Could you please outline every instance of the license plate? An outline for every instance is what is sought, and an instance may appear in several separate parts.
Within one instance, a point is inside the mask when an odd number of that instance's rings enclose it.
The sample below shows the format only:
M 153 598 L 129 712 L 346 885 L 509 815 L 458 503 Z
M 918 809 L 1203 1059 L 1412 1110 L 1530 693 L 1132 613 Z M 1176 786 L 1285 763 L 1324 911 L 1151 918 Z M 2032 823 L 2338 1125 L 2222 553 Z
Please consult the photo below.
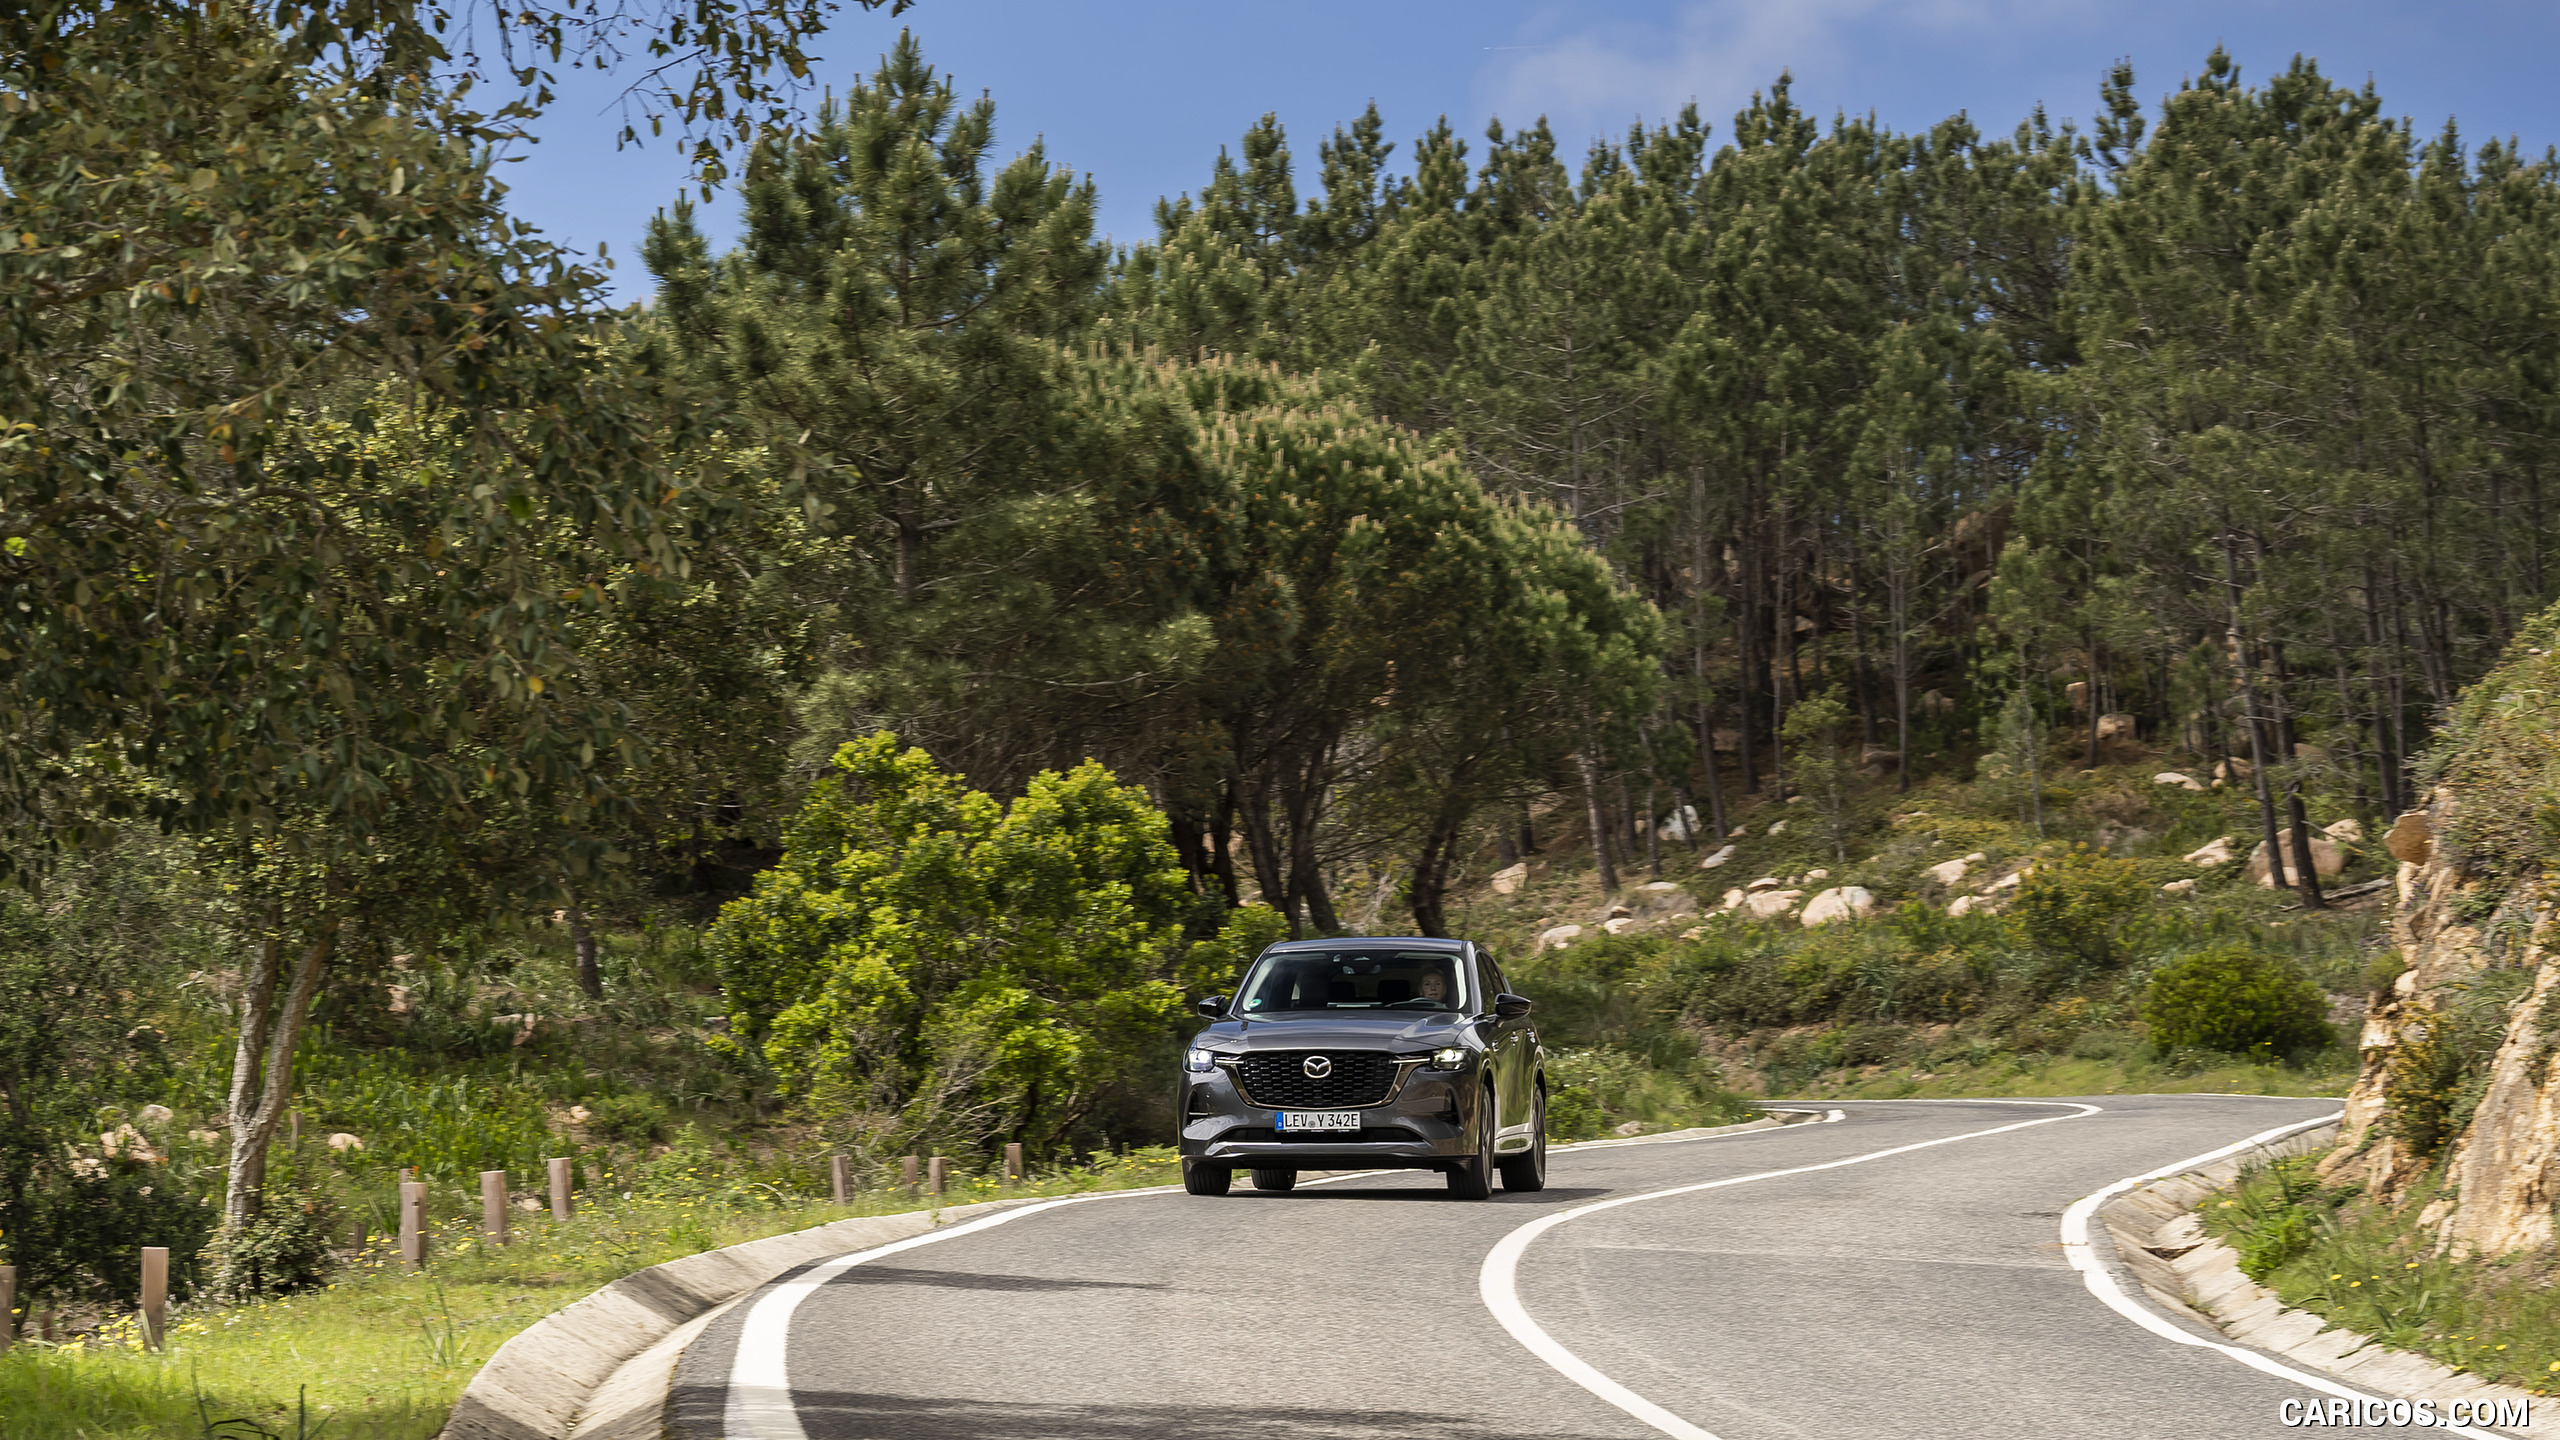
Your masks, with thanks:
M 1357 1132 L 1361 1127 L 1359 1114 L 1355 1111 L 1311 1111 L 1307 1112 L 1278 1112 L 1276 1130 L 1285 1133 L 1331 1132 Z

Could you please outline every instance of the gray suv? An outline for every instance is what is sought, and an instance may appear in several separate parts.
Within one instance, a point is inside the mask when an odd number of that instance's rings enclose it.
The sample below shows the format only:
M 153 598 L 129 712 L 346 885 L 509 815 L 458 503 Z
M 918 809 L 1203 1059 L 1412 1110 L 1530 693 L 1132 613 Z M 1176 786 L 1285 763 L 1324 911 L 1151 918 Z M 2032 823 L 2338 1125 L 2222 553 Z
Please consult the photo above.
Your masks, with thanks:
M 1497 1171 L 1508 1191 L 1542 1189 L 1546 1157 L 1543 1058 L 1526 999 L 1510 991 L 1492 955 L 1469 941 L 1360 937 L 1286 942 L 1266 948 L 1249 968 L 1236 995 L 1202 999 L 1197 1008 L 1214 1022 L 1190 1043 L 1179 1099 L 1184 1188 L 1194 1195 L 1224 1195 L 1238 1169 L 1249 1171 L 1257 1190 L 1288 1191 L 1302 1170 L 1400 1167 L 1442 1170 L 1454 1198 L 1484 1199 Z

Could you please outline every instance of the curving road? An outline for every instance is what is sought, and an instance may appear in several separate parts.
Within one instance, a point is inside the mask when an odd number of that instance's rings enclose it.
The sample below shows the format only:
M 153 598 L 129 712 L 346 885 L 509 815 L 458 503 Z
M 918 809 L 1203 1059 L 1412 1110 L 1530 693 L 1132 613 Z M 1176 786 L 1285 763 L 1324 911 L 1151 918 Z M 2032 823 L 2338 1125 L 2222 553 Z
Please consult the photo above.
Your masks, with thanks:
M 713 1323 L 680 1360 L 669 1415 L 677 1440 L 1232 1440 L 1236 1437 L 1599 1440 L 2101 1436 L 2236 1439 L 2284 1434 L 2278 1404 L 2312 1392 L 2216 1353 L 2150 1334 L 2097 1300 L 2063 1254 L 2060 1212 L 2090 1191 L 2337 1108 L 2333 1102 L 2246 1097 L 2101 1097 L 2072 1102 L 1841 1102 L 1838 1121 L 1690 1140 L 1556 1151 L 1545 1192 L 1449 1202 L 1437 1174 L 1382 1174 L 1212 1199 L 1160 1192 L 1047 1206 L 778 1281 Z M 1680 1192 L 1570 1215 L 1596 1202 L 1669 1189 Z

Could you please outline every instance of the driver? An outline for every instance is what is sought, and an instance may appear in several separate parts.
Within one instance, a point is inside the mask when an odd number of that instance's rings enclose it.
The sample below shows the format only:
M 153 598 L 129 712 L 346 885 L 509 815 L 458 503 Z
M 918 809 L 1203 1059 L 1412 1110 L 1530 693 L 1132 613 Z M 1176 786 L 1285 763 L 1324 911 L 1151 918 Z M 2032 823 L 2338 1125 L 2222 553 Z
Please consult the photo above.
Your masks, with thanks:
M 1414 1000 L 1430 1000 L 1446 1007 L 1450 1002 L 1450 987 L 1447 975 L 1441 968 L 1434 966 L 1423 971 L 1416 977 Z

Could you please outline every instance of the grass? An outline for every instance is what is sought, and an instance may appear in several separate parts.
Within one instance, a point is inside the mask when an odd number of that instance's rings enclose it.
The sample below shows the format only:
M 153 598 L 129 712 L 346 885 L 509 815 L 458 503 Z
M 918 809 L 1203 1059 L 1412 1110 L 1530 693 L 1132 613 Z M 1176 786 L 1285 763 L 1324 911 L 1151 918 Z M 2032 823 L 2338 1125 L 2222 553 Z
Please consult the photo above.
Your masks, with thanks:
M 385 1246 L 374 1246 L 325 1289 L 230 1308 L 197 1308 L 175 1314 L 166 1350 L 146 1352 L 130 1318 L 64 1345 L 25 1344 L 0 1358 L 0 1440 L 255 1440 L 262 1435 L 282 1440 L 428 1440 L 474 1373 L 506 1339 L 611 1280 L 669 1259 L 852 1217 L 917 1210 L 925 1204 L 890 1191 L 863 1194 L 855 1203 L 761 1208 L 696 1197 L 646 1197 L 589 1208 L 569 1222 L 519 1215 L 512 1245 L 492 1248 L 459 1231 L 433 1249 L 425 1273 L 403 1273 Z M 1021 1195 L 1054 1195 L 1170 1183 L 1179 1173 L 1170 1149 L 1144 1149 L 1085 1168 L 1039 1176 L 1011 1192 L 984 1178 L 955 1179 L 947 1206 Z
M 2344 1050 L 2326 1051 L 2300 1066 L 2256 1062 L 2228 1055 L 2192 1052 L 2157 1058 L 2132 1035 L 2084 1035 L 2068 1055 L 1997 1052 L 1976 1063 L 1959 1060 L 1937 1069 L 1868 1067 L 1858 1072 L 1826 1072 L 1804 1087 L 1801 1098 L 1864 1098 L 1869 1099 L 2212 1093 L 2307 1097 L 2343 1097 L 2356 1077 L 2356 1060 Z
M 2415 1222 L 2438 1187 L 2422 1184 L 2397 1208 L 2371 1202 L 2357 1186 L 2321 1186 L 2313 1172 L 2318 1158 L 2304 1155 L 2253 1168 L 2201 1209 L 2205 1228 L 2240 1253 L 2242 1270 L 2277 1293 L 2286 1303 L 2399 1350 L 2421 1354 L 2446 1366 L 2543 1395 L 2560 1391 L 2560 1289 L 2554 1289 L 2555 1263 L 2548 1253 L 2525 1253 L 2493 1260 L 2456 1260 L 2440 1252 L 2433 1233 Z

